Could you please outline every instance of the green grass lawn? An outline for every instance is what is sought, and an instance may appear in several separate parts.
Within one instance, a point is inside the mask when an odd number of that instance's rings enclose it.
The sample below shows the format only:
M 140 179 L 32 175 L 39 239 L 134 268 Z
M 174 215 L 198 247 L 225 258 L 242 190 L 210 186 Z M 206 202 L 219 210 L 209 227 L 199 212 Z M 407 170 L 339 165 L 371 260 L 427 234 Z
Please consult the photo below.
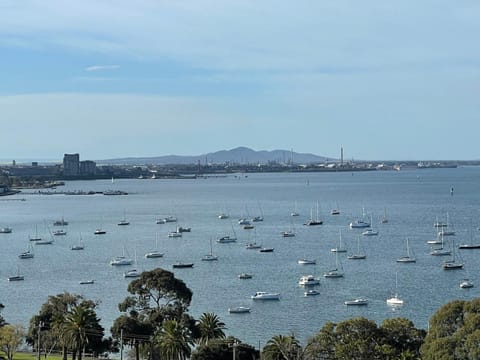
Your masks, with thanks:
M 36 360 L 37 358 L 37 354 L 35 353 L 21 352 L 17 352 L 14 356 L 14 360 Z M 61 360 L 62 358 L 61 356 L 52 354 L 52 355 L 47 356 L 47 360 Z M 6 358 L 5 354 L 2 352 L 0 352 L 0 357 Z M 41 359 L 44 360 L 45 358 L 43 354 L 42 353 Z

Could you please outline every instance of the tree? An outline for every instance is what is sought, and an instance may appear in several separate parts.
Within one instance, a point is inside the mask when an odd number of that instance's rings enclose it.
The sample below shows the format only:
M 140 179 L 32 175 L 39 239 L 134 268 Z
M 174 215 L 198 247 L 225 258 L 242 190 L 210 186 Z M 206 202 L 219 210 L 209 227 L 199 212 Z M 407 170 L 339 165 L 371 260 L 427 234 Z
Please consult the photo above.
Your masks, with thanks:
M 81 296 L 65 292 L 54 296 L 49 296 L 47 302 L 42 305 L 39 313 L 31 318 L 26 342 L 34 347 L 38 348 L 39 344 L 37 344 L 38 336 L 38 332 L 41 331 L 40 341 L 45 349 L 59 346 L 62 351 L 63 359 L 67 360 L 67 345 L 64 340 L 63 329 L 65 318 L 68 312 L 83 299 Z
M 131 316 L 123 315 L 116 319 L 111 329 L 111 332 L 114 338 L 119 339 L 122 337 L 123 342 L 134 348 L 135 352 L 135 359 L 139 360 L 140 356 L 140 347 L 143 343 L 147 342 L 153 330 L 151 326 L 147 323 L 141 322 L 137 316 Z
M 386 355 L 387 350 L 391 358 L 416 359 L 420 358 L 420 348 L 423 343 L 426 333 L 424 330 L 415 328 L 413 323 L 409 320 L 405 318 L 385 319 L 379 328 L 381 338 L 383 355 Z
M 207 344 L 212 339 L 221 339 L 225 338 L 225 334 L 223 330 L 226 330 L 225 324 L 220 320 L 218 316 L 212 313 L 205 313 L 201 315 L 198 324 L 200 335 L 199 344 L 202 345 Z
M 335 345 L 336 343 L 335 324 L 331 322 L 327 322 L 317 334 L 313 338 L 309 339 L 304 352 L 304 356 L 306 360 L 335 360 Z
M 421 348 L 422 359 L 428 360 L 459 359 L 478 359 L 480 352 L 480 298 L 469 301 L 453 301 L 443 306 L 434 314 L 430 320 L 430 327 L 424 343 Z
M 189 358 L 191 351 L 191 347 L 193 344 L 193 340 L 188 328 L 187 328 L 174 319 L 168 319 L 170 320 L 165 320 L 162 327 L 156 336 L 155 341 L 158 347 L 162 359 L 171 360 L 183 360 Z
M 376 323 L 363 317 L 359 317 L 340 322 L 336 327 L 335 351 L 336 359 L 345 359 L 366 360 L 375 359 L 377 355 L 377 346 L 379 343 L 379 332 Z
M 180 321 L 187 310 L 192 298 L 192 293 L 182 280 L 175 278 L 173 273 L 163 269 L 158 268 L 151 271 L 143 272 L 139 278 L 131 282 L 128 287 L 128 292 L 133 295 L 126 298 L 119 306 L 120 312 L 129 312 L 136 315 L 141 322 L 148 321 L 155 328 L 159 328 L 165 319 L 176 319 Z
M 192 353 L 191 360 L 232 360 L 234 348 L 235 350 L 235 359 L 240 360 L 253 360 L 259 358 L 259 351 L 253 347 L 240 341 L 232 336 L 225 339 L 213 339 L 208 342 L 208 344 L 199 345 Z
M 269 360 L 281 360 L 302 359 L 302 348 L 298 340 L 292 335 L 290 336 L 277 335 L 270 339 L 265 346 L 262 351 L 262 359 Z
M 5 325 L 7 325 L 7 324 L 4 318 L 0 315 L 0 327 L 1 327 Z M 0 313 L 1 311 L 4 307 L 4 305 L 0 303 Z
M 64 326 L 63 324 L 64 335 L 73 351 L 73 360 L 78 353 L 78 360 L 82 360 L 82 353 L 91 338 L 103 338 L 103 329 L 99 325 L 100 319 L 97 317 L 95 312 L 88 302 L 82 302 L 71 309 L 66 316 Z
M 13 360 L 13 357 L 21 344 L 22 344 L 25 336 L 25 331 L 22 326 L 16 325 L 5 325 L 0 328 L 0 348 L 7 356 L 7 360 Z

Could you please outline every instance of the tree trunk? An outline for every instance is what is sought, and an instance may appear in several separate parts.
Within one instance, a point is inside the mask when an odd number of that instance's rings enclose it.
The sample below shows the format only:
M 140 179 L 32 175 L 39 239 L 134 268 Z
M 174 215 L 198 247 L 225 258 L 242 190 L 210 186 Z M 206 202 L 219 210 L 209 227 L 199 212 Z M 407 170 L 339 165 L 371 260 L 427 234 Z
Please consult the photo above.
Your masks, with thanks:
M 139 357 L 139 345 L 137 341 L 136 340 L 134 344 L 135 350 L 135 358 L 136 360 L 140 360 Z
M 68 360 L 68 355 L 67 351 L 68 351 L 66 346 L 62 346 L 62 360 Z

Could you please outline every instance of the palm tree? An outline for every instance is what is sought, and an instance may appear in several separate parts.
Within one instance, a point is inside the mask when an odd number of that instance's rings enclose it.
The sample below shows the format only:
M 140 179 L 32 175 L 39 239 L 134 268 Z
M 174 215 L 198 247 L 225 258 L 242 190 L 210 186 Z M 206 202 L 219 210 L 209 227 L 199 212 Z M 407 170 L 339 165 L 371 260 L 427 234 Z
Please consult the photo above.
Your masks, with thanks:
M 85 302 L 73 307 L 66 315 L 64 325 L 64 332 L 65 338 L 73 351 L 73 358 L 74 360 L 78 351 L 78 360 L 82 360 L 82 350 L 89 340 L 89 335 L 92 331 L 97 329 L 97 324 L 99 321 L 94 310 Z
M 200 345 L 207 345 L 211 339 L 221 339 L 225 338 L 225 334 L 223 330 L 226 329 L 225 324 L 220 320 L 218 316 L 212 313 L 203 313 L 198 322 L 198 326 L 200 333 L 200 337 L 199 341 L 198 341 Z
M 291 336 L 277 335 L 270 339 L 267 343 L 262 352 L 262 359 L 267 360 L 285 360 L 302 359 L 302 350 L 301 346 L 299 342 L 293 335 Z
M 174 319 L 164 320 L 163 325 L 156 337 L 156 342 L 158 346 L 162 359 L 171 360 L 183 360 L 189 358 L 191 351 L 191 345 L 193 345 L 193 341 L 188 327 L 182 325 L 181 323 Z

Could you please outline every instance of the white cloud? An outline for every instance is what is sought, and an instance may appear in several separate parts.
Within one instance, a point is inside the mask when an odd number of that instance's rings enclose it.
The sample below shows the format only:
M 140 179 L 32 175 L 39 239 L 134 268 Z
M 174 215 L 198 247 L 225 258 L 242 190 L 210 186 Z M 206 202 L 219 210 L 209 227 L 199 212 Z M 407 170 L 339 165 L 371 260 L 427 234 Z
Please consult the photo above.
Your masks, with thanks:
M 115 70 L 120 68 L 120 66 L 118 65 L 94 65 L 85 68 L 85 71 L 90 72 L 94 71 L 111 70 Z

